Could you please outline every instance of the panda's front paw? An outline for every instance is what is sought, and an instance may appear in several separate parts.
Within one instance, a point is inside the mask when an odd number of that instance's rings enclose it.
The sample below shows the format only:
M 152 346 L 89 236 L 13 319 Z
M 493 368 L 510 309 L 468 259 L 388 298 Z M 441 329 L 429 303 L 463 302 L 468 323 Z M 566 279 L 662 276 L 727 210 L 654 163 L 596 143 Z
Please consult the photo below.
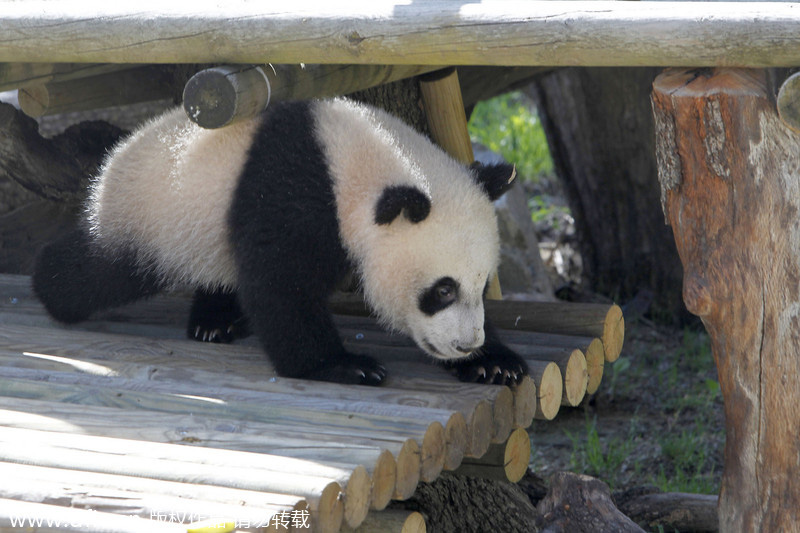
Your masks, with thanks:
M 527 364 L 516 354 L 507 349 L 496 353 L 480 353 L 470 358 L 449 363 L 446 366 L 454 371 L 459 380 L 466 382 L 505 385 L 513 385 L 519 383 L 528 372 Z
M 369 356 L 352 354 L 348 353 L 319 367 L 305 377 L 312 379 L 347 384 L 354 384 L 376 386 L 381 385 L 386 378 L 387 372 L 385 367 Z
M 231 343 L 234 339 L 246 337 L 250 334 L 247 320 L 242 313 L 237 303 L 235 294 L 218 292 L 210 293 L 198 289 L 195 295 L 191 310 L 187 328 L 187 336 L 191 339 L 203 342 L 222 343 Z

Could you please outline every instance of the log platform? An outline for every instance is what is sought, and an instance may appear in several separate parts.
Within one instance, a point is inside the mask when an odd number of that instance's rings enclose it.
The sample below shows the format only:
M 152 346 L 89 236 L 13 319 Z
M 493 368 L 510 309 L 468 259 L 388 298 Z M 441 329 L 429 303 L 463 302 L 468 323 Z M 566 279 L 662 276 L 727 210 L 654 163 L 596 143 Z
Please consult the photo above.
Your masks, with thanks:
M 617 306 L 576 306 L 576 324 L 556 334 L 505 330 L 506 339 L 536 370 L 517 387 L 464 384 L 428 361 L 409 339 L 382 332 L 368 316 L 336 315 L 347 349 L 368 352 L 382 358 L 391 375 L 384 386 L 375 388 L 341 385 L 278 377 L 252 337 L 230 345 L 198 343 L 184 338 L 184 323 L 190 301 L 185 295 L 165 295 L 109 312 L 71 328 L 53 322 L 33 296 L 28 276 L 1 275 L 0 288 L 0 478 L 16 482 L 0 485 L 0 531 L 21 519 L 43 519 L 44 523 L 23 525 L 37 531 L 142 531 L 217 531 L 426 531 L 421 514 L 385 509 L 390 501 L 410 498 L 419 481 L 433 481 L 446 469 L 456 474 L 518 481 L 527 469 L 531 445 L 526 429 L 535 417 L 553 418 L 562 405 L 573 404 L 600 381 L 604 362 L 617 357 L 624 331 Z M 531 304 L 509 310 L 530 318 L 552 304 Z M 503 317 L 503 302 L 494 302 L 491 312 L 499 323 L 514 326 L 514 317 Z M 615 332 L 610 356 L 603 330 Z M 46 520 L 61 521 L 57 529 L 47 525 Z M 526 318 L 526 328 L 537 323 Z

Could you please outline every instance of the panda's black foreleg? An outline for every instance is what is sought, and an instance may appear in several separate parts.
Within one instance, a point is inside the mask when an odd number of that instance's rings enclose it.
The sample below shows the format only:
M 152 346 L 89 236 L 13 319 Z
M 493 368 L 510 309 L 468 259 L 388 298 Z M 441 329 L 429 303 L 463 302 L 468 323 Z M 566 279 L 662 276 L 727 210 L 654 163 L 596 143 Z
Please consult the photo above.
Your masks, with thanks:
M 251 327 L 259 338 L 278 374 L 283 376 L 352 384 L 380 385 L 386 377 L 386 369 L 371 357 L 349 353 L 344 348 L 325 301 L 300 289 L 296 291 L 273 290 L 247 291 L 242 287 L 242 304 L 251 322 Z
M 33 290 L 53 318 L 65 323 L 75 323 L 88 319 L 94 312 L 128 303 L 159 292 L 162 288 L 157 276 L 137 264 L 132 253 L 117 253 L 111 258 L 91 245 L 89 237 L 83 228 L 78 228 L 61 238 L 45 246 L 37 258 L 33 280 Z
M 250 334 L 248 322 L 241 309 L 235 292 L 223 290 L 210 291 L 205 289 L 197 289 L 194 295 L 187 328 L 187 336 L 191 339 L 205 342 L 224 343 L 229 343 L 238 338 L 244 338 Z
M 484 345 L 470 357 L 458 361 L 446 363 L 446 367 L 454 370 L 460 381 L 493 384 L 512 385 L 519 382 L 528 372 L 527 364 L 519 355 L 502 343 L 495 328 L 486 318 L 484 325 L 485 339 Z
M 269 244 L 263 244 L 259 247 L 240 245 L 238 249 L 239 275 L 239 301 L 253 331 L 257 336 L 279 375 L 283 376 L 352 384 L 380 385 L 386 377 L 386 369 L 371 357 L 346 352 L 327 305 L 329 295 L 346 269 L 344 253 L 329 240 L 306 239 L 301 235 L 295 235 L 284 240 L 279 236 L 272 236 Z M 280 256 L 282 260 L 272 259 Z

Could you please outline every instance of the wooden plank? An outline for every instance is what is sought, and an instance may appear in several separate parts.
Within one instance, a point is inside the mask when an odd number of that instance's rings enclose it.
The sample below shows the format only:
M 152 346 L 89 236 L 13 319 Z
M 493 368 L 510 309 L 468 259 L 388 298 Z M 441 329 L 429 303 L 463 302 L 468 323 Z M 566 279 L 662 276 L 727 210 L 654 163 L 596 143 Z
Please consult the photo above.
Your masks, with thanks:
M 332 4 L 316 0 L 303 0 L 280 6 L 247 1 L 174 3 L 145 0 L 134 3 L 67 1 L 55 3 L 40 0 L 4 4 L 0 20 L 3 33 L 0 61 L 17 62 L 299 63 L 326 63 L 545 66 L 573 65 L 612 66 L 795 66 L 800 63 L 800 48 L 796 47 L 800 15 L 792 3 L 749 2 L 735 3 L 677 2 L 553 1 L 512 2 L 493 0 L 466 4 L 459 0 L 399 5 L 394 0 L 375 0 Z
M 33 85 L 39 85 L 54 81 L 64 81 L 93 76 L 130 68 L 133 65 L 78 63 L 0 63 L 0 91 L 5 91 Z

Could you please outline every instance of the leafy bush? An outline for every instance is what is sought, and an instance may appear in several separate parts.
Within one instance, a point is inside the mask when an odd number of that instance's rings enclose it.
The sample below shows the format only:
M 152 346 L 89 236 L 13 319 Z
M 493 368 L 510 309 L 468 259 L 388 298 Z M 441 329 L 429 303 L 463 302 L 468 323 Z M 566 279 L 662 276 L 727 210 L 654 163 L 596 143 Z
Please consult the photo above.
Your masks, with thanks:
M 490 150 L 500 154 L 508 161 L 517 165 L 519 176 L 525 179 L 536 181 L 553 173 L 553 164 L 540 119 L 522 93 L 512 92 L 477 104 L 469 120 L 469 130 L 472 141 L 483 145 Z

